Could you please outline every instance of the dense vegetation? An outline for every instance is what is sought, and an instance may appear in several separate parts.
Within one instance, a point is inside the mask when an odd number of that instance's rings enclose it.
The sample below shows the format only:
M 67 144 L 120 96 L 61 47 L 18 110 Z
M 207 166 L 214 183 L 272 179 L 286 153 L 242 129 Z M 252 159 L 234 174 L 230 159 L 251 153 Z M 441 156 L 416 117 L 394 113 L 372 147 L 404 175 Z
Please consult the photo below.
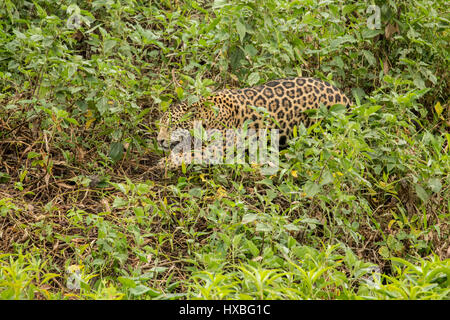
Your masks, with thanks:
M 450 299 L 450 208 L 449 17 L 447 0 L 390 1 L 244 0 L 223 1 L 63 0 L 4 0 L 0 2 L 0 297 L 4 299 L 185 299 Z M 271 79 L 300 75 L 328 79 L 355 101 L 351 110 L 320 110 L 317 125 L 297 129 L 297 135 L 280 157 L 280 171 L 274 176 L 262 176 L 258 168 L 247 165 L 188 166 L 182 170 L 160 170 L 154 167 L 163 154 L 155 142 L 158 116 L 175 100 L 193 101 L 217 89 L 256 85 Z

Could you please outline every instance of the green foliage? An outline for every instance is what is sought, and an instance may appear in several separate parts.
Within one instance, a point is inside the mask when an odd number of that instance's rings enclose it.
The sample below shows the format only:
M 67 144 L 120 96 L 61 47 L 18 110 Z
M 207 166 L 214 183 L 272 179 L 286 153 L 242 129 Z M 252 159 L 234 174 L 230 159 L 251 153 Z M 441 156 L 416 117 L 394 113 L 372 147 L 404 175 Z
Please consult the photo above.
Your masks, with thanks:
M 32 299 L 42 297 L 47 298 L 52 298 L 53 295 L 48 291 L 48 283 L 53 279 L 60 276 L 58 274 L 46 272 L 46 261 L 42 261 L 38 256 L 33 256 L 30 254 L 22 254 L 20 251 L 17 255 L 7 254 L 0 255 L 0 295 L 1 299 Z
M 0 226 L 0 298 L 8 299 L 449 299 L 450 178 L 449 143 L 449 37 L 447 1 L 373 1 L 380 9 L 379 27 L 370 27 L 371 15 L 367 3 L 268 0 L 162 1 L 119 0 L 109 1 L 3 0 L 0 5 Z M 288 148 L 280 154 L 280 171 L 272 176 L 262 176 L 258 167 L 239 165 L 183 168 L 181 172 L 154 173 L 151 168 L 162 154 L 155 142 L 158 115 L 177 99 L 192 103 L 216 89 L 257 85 L 271 79 L 303 75 L 326 79 L 344 90 L 354 103 L 350 111 L 336 107 L 311 114 L 319 120 L 312 127 L 298 127 Z
M 368 282 L 361 292 L 367 292 L 372 299 L 404 299 L 439 300 L 443 299 L 448 300 L 450 293 L 450 283 L 448 282 L 450 269 L 449 261 L 441 261 L 437 256 L 430 256 L 429 259 L 420 261 L 419 265 L 415 265 L 405 260 L 398 258 L 391 258 L 398 265 L 394 265 L 395 272 L 393 276 L 382 275 L 386 282 L 384 284 L 381 278 L 375 278 L 375 282 Z

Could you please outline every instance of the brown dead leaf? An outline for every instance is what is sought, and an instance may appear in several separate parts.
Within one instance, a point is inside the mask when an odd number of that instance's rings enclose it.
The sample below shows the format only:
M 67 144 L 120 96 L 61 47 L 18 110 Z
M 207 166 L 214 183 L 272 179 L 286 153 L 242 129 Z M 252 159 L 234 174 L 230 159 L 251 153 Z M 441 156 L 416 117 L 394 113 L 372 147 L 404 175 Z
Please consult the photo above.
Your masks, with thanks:
M 44 177 L 44 181 L 46 186 L 48 187 L 49 183 L 51 177 L 49 173 L 46 173 Z
M 389 61 L 387 57 L 387 55 L 383 61 L 383 71 L 385 75 L 387 75 L 390 69 L 389 66 Z
M 111 208 L 107 199 L 105 198 L 104 198 L 100 201 L 105 209 L 106 212 L 111 212 Z
M 77 148 L 77 152 L 78 150 L 76 157 L 77 155 L 77 160 L 81 162 L 83 162 L 86 154 L 83 150 L 82 148 L 78 147 Z
M 60 187 L 67 189 L 75 189 L 75 186 L 70 185 L 60 182 L 59 182 L 56 184 Z
M 385 36 L 388 41 L 396 32 L 399 32 L 398 24 L 393 25 L 393 24 L 388 23 L 385 28 Z

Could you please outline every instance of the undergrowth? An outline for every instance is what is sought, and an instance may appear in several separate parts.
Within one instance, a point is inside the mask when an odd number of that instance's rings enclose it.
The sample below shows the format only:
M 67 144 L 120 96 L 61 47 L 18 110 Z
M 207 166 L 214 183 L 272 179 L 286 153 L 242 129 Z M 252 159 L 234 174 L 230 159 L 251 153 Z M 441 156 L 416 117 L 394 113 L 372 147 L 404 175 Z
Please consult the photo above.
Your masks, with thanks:
M 248 0 L 218 1 L 62 0 L 5 0 L 0 3 L 0 293 L 1 299 L 450 299 L 450 214 L 449 107 L 449 16 L 445 0 L 346 2 L 332 0 L 325 3 L 317 1 Z M 258 167 L 246 165 L 192 166 L 180 171 L 158 170 L 155 165 L 163 155 L 156 142 L 159 114 L 178 99 L 193 102 L 217 89 L 251 86 L 287 76 L 314 76 L 336 84 L 354 101 L 351 110 L 332 109 L 318 111 L 319 121 L 312 127 L 298 127 L 294 138 L 280 156 L 280 170 L 272 176 L 262 176 Z M 380 17 L 375 16 L 369 5 L 378 5 Z

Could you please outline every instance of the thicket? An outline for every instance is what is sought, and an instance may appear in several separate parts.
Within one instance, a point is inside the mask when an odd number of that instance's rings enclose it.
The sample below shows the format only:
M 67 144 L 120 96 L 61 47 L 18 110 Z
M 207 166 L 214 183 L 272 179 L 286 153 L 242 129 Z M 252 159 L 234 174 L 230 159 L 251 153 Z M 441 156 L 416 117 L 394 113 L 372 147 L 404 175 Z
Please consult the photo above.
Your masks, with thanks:
M 0 6 L 0 297 L 4 299 L 92 299 L 107 298 L 148 299 L 450 299 L 450 252 L 449 69 L 449 17 L 446 0 L 391 1 L 239 0 L 228 1 L 50 0 L 3 0 Z M 193 101 L 217 89 L 249 86 L 288 76 L 312 76 L 327 80 L 344 90 L 355 103 L 351 110 L 319 110 L 319 120 L 313 127 L 299 127 L 295 137 L 280 158 L 280 170 L 275 176 L 261 176 L 258 169 L 249 165 L 191 166 L 182 171 L 158 170 L 154 167 L 163 154 L 155 142 L 158 116 L 177 100 Z

